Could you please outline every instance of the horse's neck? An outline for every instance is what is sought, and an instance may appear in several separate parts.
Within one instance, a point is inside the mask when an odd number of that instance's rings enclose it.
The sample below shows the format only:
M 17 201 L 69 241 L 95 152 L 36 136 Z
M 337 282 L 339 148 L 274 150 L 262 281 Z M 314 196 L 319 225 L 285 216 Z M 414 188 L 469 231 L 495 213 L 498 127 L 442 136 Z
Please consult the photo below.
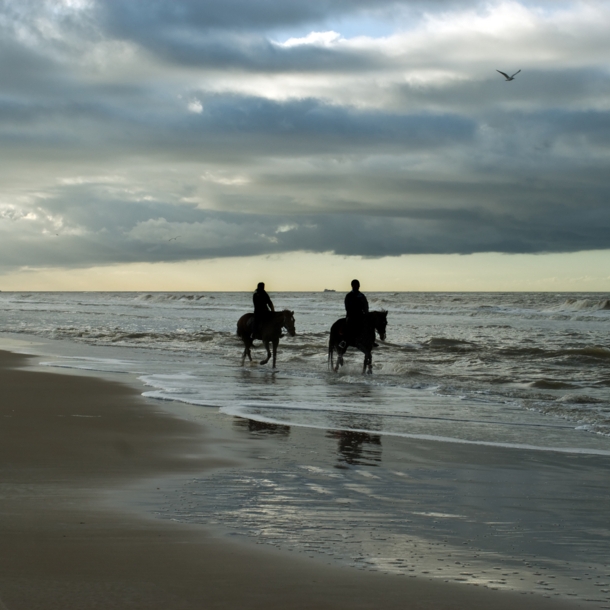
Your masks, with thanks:
M 285 311 L 280 311 L 282 312 L 275 312 L 274 321 L 274 322 L 278 323 L 281 327 L 283 326 L 286 320 L 285 319 Z
M 369 315 L 371 320 L 376 328 L 381 324 L 381 320 L 382 316 L 381 316 L 380 312 L 374 311 L 370 312 L 369 311 Z

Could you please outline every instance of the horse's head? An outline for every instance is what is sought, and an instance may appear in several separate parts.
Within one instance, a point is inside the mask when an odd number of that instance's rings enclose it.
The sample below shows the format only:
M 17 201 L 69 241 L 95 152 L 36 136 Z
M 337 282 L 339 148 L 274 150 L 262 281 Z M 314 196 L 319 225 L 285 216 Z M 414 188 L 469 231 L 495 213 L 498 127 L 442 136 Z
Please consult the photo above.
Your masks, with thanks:
M 383 311 L 373 311 L 373 317 L 375 329 L 378 333 L 381 340 L 385 341 L 386 336 L 387 318 L 387 311 L 383 310 Z
M 287 331 L 290 336 L 293 337 L 296 335 L 295 325 L 294 312 L 289 310 L 284 310 L 282 313 L 283 316 L 282 325 Z

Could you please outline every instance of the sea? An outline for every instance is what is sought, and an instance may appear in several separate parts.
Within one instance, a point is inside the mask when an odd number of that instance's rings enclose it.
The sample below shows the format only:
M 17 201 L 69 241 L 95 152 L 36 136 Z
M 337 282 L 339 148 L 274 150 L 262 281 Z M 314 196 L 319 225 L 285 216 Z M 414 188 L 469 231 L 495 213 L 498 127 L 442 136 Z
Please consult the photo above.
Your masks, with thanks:
M 41 366 L 57 369 L 137 376 L 144 395 L 176 413 L 194 413 L 205 425 L 225 427 L 245 439 L 264 439 L 264 449 L 252 451 L 250 463 L 201 474 L 167 491 L 151 510 L 160 518 L 203 524 L 232 536 L 360 569 L 459 582 L 471 585 L 576 599 L 591 607 L 610 608 L 610 294 L 599 293 L 367 293 L 370 309 L 388 311 L 387 337 L 373 351 L 373 374 L 362 375 L 363 354 L 350 348 L 338 374 L 328 367 L 329 326 L 344 314 L 344 293 L 330 291 L 271 294 L 276 310 L 293 310 L 297 334 L 280 340 L 276 369 L 258 363 L 266 354 L 258 341 L 253 350 L 254 362 L 241 364 L 243 345 L 236 335 L 237 318 L 252 309 L 252 293 L 0 292 L 0 347 L 42 355 Z

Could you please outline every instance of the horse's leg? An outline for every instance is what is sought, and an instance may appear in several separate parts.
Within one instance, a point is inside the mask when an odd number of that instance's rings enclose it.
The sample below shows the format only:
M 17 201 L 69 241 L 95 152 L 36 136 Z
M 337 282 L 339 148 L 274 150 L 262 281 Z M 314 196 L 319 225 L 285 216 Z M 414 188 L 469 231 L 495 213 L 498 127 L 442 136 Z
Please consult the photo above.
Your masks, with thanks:
M 247 338 L 244 336 L 239 335 L 241 339 L 244 344 L 244 350 L 242 356 L 241 362 L 241 366 L 244 366 L 246 356 L 248 353 L 248 349 Z
M 272 368 L 276 368 L 276 358 L 278 343 L 279 341 L 280 340 L 276 339 L 272 341 L 273 353 L 273 355 Z
M 267 358 L 261 361 L 260 362 L 261 365 L 265 365 L 269 360 L 271 357 L 271 352 L 269 346 L 269 341 L 267 340 L 263 340 L 264 346 L 267 352 Z
M 251 350 L 253 343 L 252 338 L 249 335 L 241 336 L 241 337 L 245 347 L 242 356 L 242 360 L 241 365 L 244 366 L 246 356 L 248 356 L 250 362 L 252 361 Z
M 343 356 L 346 351 L 346 347 L 345 349 L 339 348 L 341 347 L 336 346 L 338 358 L 337 356 L 337 364 L 334 372 L 338 372 L 339 368 L 339 367 L 344 365 L 344 361 Z
M 329 364 L 331 369 L 336 373 L 339 369 L 339 365 L 342 364 L 342 358 L 338 347 L 336 344 L 336 342 L 331 339 L 329 342 Z M 337 350 L 338 360 L 335 366 L 334 360 L 334 356 L 335 350 Z
M 372 372 L 372 355 L 370 350 L 365 352 L 362 375 L 366 373 L 371 374 Z

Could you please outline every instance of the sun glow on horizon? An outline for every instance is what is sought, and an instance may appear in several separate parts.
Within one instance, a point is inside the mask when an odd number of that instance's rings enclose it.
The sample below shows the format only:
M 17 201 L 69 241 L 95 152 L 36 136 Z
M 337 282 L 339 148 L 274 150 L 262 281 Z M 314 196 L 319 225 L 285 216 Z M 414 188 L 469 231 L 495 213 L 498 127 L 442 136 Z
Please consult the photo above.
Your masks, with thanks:
M 0 275 L 0 290 L 8 291 L 252 291 L 259 281 L 264 281 L 270 291 L 296 291 L 349 290 L 350 280 L 357 276 L 364 290 L 371 292 L 509 292 L 513 291 L 572 292 L 610 292 L 610 273 L 601 271 L 610 269 L 610 250 L 571 253 L 531 255 L 527 254 L 417 255 L 377 258 L 348 257 L 325 253 L 300 252 L 276 255 L 214 259 L 171 263 L 137 263 L 77 269 L 43 268 L 28 268 Z

